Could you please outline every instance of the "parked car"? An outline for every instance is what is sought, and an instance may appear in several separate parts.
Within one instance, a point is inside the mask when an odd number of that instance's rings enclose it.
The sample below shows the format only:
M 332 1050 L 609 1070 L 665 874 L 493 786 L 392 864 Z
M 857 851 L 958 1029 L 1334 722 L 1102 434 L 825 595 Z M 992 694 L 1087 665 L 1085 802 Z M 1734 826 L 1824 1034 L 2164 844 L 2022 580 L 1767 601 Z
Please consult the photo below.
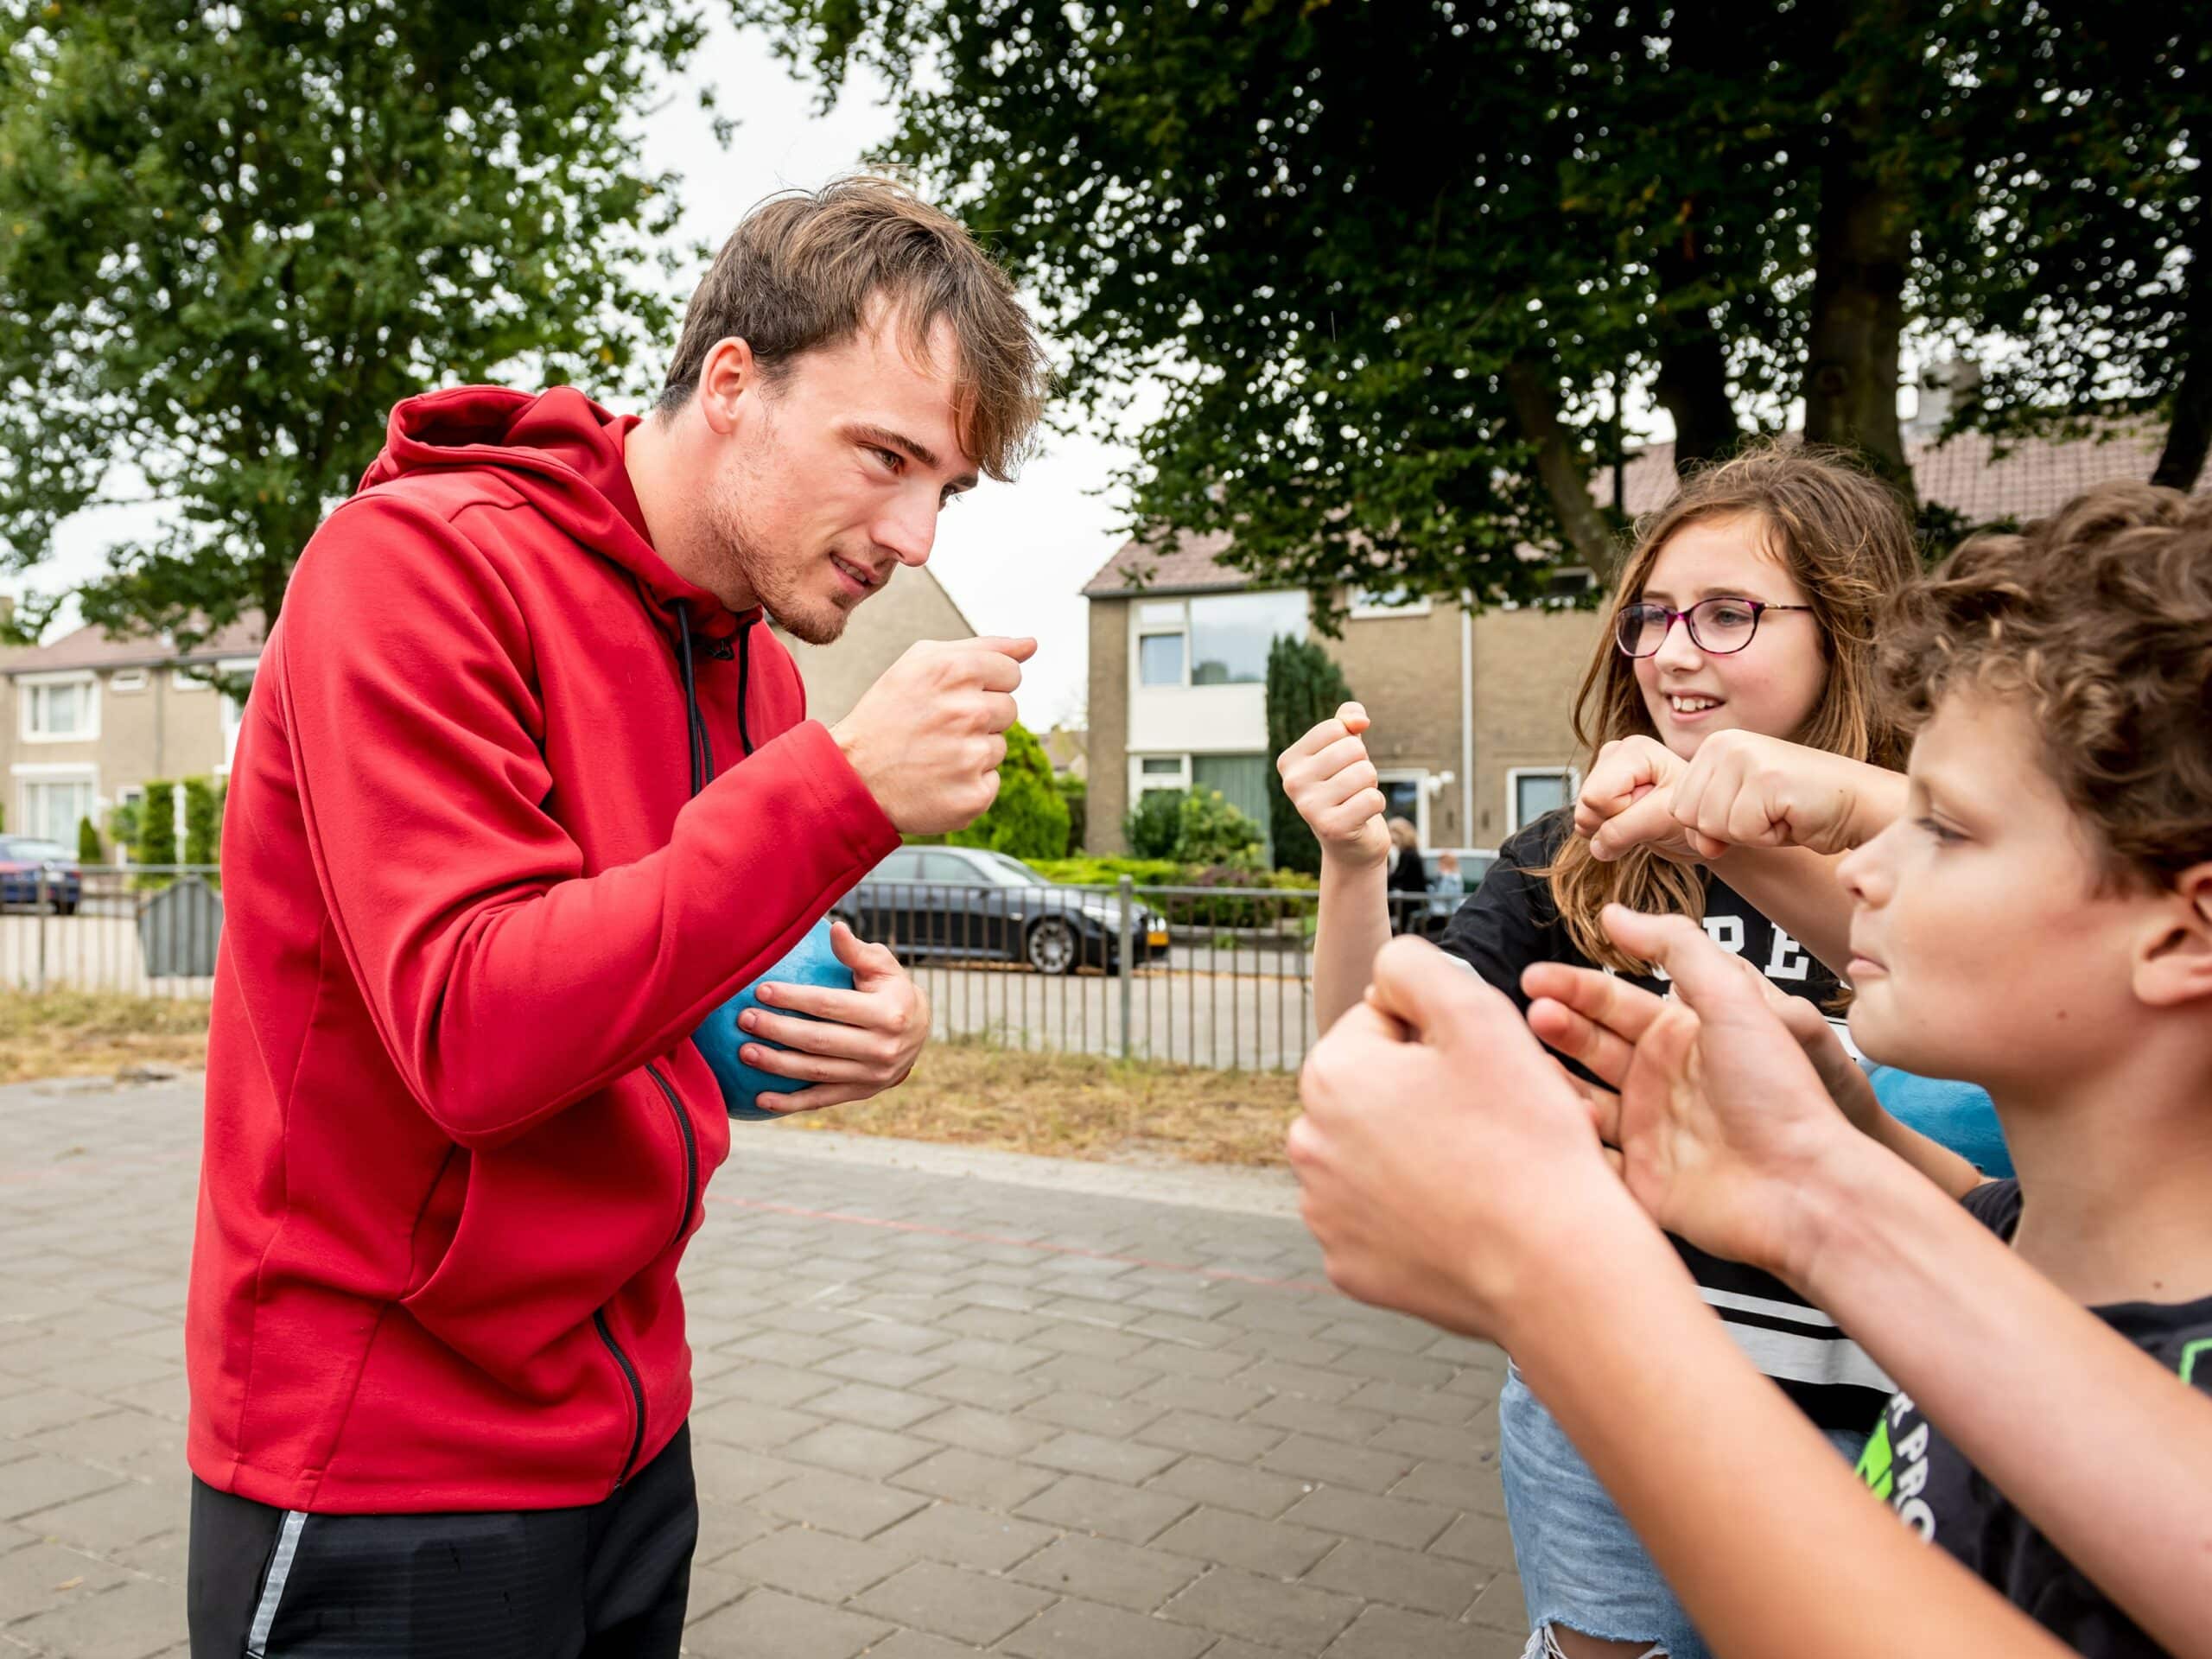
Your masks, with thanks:
M 0 837 L 0 905 L 49 905 L 60 915 L 73 915 L 82 899 L 81 870 L 73 854 L 60 843 L 22 837 Z
M 999 960 L 1026 963 L 1041 974 L 1063 975 L 1086 965 L 1119 973 L 1122 901 L 1115 895 L 1054 886 L 1022 861 L 996 851 L 955 847 L 906 847 L 891 853 L 834 908 L 862 938 L 888 944 L 904 958 Z M 1169 938 L 1166 918 L 1139 905 L 1129 918 L 1131 961 L 1137 966 L 1167 953 Z

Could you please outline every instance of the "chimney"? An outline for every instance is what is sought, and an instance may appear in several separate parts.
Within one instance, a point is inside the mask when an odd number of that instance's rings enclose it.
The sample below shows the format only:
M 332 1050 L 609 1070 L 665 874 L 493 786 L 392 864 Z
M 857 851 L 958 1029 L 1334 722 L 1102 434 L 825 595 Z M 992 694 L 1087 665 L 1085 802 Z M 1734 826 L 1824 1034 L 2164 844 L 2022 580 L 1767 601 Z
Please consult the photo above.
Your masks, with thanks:
M 1948 354 L 1924 368 L 1917 378 L 1918 401 L 1914 415 L 1904 423 L 1907 435 L 1925 440 L 1936 437 L 1959 407 L 1974 397 L 1981 383 L 1982 374 L 1974 360 L 1955 354 Z

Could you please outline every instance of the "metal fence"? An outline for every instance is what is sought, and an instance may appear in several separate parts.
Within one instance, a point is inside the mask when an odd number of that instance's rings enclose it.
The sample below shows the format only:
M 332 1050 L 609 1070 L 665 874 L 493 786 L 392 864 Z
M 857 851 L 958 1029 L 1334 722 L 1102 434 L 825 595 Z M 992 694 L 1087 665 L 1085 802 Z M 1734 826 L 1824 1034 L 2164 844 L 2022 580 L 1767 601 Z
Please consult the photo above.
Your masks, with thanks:
M 1315 1035 L 1310 962 L 1318 897 L 1313 891 L 1230 887 L 1136 887 L 1126 877 L 1115 887 L 867 882 L 839 902 L 836 911 L 864 938 L 891 945 L 930 997 L 936 1036 L 982 1039 L 1006 1046 L 1260 1071 L 1295 1069 Z M 213 868 L 177 866 L 37 872 L 0 887 L 0 983 L 28 992 L 80 990 L 183 999 L 208 997 L 222 919 L 220 889 Z M 1442 900 L 1394 894 L 1394 930 L 1433 932 L 1442 926 Z

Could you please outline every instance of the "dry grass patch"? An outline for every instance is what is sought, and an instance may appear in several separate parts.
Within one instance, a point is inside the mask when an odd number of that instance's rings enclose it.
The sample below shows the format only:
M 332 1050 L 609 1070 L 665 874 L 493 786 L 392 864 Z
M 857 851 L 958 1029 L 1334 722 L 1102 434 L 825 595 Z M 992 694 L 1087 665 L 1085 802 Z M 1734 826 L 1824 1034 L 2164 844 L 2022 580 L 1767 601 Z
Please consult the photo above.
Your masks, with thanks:
M 906 1085 L 880 1100 L 792 1119 L 794 1130 L 831 1130 L 1101 1161 L 1280 1166 L 1285 1134 L 1298 1109 L 1294 1077 L 1283 1073 L 1242 1072 L 1007 1048 L 978 1040 L 933 1043 Z M 105 1076 L 139 1065 L 196 1069 L 205 1066 L 207 1004 L 57 991 L 38 995 L 0 991 L 0 1084 L 67 1076 Z
M 194 1069 L 205 1066 L 208 1003 L 56 990 L 39 995 L 0 991 L 0 1084 L 48 1077 L 110 1075 L 136 1065 Z

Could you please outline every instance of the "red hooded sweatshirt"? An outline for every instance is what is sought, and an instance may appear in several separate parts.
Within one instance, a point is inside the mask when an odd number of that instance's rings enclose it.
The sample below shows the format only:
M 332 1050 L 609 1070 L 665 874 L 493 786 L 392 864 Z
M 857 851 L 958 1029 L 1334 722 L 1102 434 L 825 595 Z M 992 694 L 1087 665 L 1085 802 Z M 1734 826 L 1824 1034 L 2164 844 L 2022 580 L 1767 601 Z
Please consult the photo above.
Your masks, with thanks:
M 191 1466 L 209 1484 L 276 1507 L 331 1513 L 538 1509 L 598 1503 L 663 1447 L 686 1418 L 692 1389 L 676 1268 L 731 1131 L 715 1077 L 688 1038 L 705 1014 L 780 957 L 898 838 L 823 726 L 806 721 L 798 673 L 767 630 L 678 577 L 654 554 L 623 463 L 630 427 L 575 392 L 463 388 L 400 404 L 379 460 L 304 550 L 261 662 L 235 754 L 222 851 L 226 908 L 210 1035 L 204 1159 L 188 1318 Z

